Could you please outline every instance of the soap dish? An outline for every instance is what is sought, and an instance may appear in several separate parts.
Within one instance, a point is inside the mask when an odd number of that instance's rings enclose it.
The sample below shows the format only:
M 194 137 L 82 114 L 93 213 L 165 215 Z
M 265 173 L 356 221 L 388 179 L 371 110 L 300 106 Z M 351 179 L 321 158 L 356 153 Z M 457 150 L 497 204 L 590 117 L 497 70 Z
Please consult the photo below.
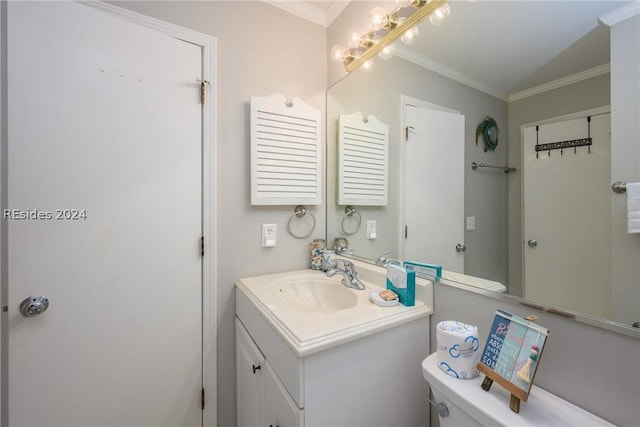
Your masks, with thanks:
M 380 296 L 380 293 L 385 291 L 387 290 L 378 290 L 374 291 L 371 291 L 369 294 L 370 299 L 377 305 L 379 306 L 388 307 L 398 305 L 399 301 L 399 300 L 396 295 L 396 298 L 392 300 L 386 300 Z

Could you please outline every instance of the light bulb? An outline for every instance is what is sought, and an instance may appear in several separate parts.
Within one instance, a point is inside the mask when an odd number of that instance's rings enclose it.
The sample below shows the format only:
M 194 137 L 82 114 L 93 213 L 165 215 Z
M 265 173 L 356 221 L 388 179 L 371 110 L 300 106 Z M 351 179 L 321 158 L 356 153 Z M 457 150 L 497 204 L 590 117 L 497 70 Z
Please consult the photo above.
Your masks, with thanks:
M 345 46 L 339 45 L 334 45 L 330 52 L 331 59 L 335 62 L 341 62 L 343 61 L 343 57 L 346 50 Z
M 388 45 L 383 48 L 378 54 L 379 57 L 384 60 L 387 60 L 393 57 L 394 53 L 394 49 L 393 45 Z
M 373 59 L 370 59 L 366 61 L 362 64 L 363 69 L 365 70 L 369 70 L 373 68 L 374 63 Z
M 351 47 L 357 46 L 359 43 L 362 36 L 362 33 L 355 27 L 350 30 L 349 37 L 349 43 Z
M 419 31 L 417 26 L 413 26 L 404 32 L 401 37 L 401 41 L 405 44 L 409 45 L 414 43 L 419 35 Z
M 450 7 L 448 3 L 436 9 L 432 14 L 429 15 L 429 20 L 431 24 L 436 26 L 441 25 L 444 21 L 450 14 Z
M 387 11 L 381 7 L 376 7 L 370 11 L 369 18 L 372 28 L 377 30 L 382 28 L 387 25 L 388 21 Z

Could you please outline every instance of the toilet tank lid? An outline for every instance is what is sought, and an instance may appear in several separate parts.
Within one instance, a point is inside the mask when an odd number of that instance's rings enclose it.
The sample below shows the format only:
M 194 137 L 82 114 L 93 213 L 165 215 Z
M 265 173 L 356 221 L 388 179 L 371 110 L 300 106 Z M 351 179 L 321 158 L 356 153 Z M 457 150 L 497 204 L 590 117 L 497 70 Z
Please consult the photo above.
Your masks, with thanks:
M 483 390 L 481 386 L 484 376 L 477 377 L 473 379 L 457 379 L 444 373 L 438 366 L 437 354 L 433 353 L 422 362 L 423 375 L 431 387 L 455 404 L 463 411 L 483 425 L 504 426 L 615 426 L 605 420 L 545 390 L 533 385 L 527 402 L 521 402 L 519 413 L 514 413 L 509 407 L 510 393 L 505 389 L 497 384 L 493 385 L 489 392 Z

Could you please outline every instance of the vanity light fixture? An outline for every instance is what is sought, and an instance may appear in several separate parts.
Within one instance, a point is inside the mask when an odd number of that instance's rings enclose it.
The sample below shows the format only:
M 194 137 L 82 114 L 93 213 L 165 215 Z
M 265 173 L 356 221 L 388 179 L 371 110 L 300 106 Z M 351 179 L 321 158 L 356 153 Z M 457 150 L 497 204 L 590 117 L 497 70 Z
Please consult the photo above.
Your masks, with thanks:
M 350 43 L 348 47 L 337 45 L 331 49 L 330 56 L 336 62 L 342 62 L 346 71 L 349 72 L 368 62 L 377 54 L 384 59 L 388 59 L 393 56 L 393 48 L 392 43 L 399 38 L 406 44 L 414 43 L 418 35 L 418 24 L 428 16 L 432 24 L 440 25 L 450 12 L 448 0 L 396 0 L 397 8 L 390 12 L 381 7 L 373 8 L 369 14 L 370 28 L 362 34 L 358 29 L 352 29 L 349 39 Z

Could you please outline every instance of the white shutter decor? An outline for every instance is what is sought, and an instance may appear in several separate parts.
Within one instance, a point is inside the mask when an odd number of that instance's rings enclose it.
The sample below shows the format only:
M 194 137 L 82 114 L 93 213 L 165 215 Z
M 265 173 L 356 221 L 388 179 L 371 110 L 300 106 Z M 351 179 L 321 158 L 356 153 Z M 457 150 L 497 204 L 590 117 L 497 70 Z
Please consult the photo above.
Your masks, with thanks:
M 343 205 L 376 206 L 387 206 L 388 178 L 388 126 L 370 114 L 366 120 L 361 112 L 356 112 L 351 114 L 339 116 L 338 155 L 339 159 L 338 178 L 338 204 Z
M 321 112 L 296 98 L 287 106 L 285 96 L 278 94 L 265 97 L 251 97 L 251 205 L 317 205 L 321 204 L 321 122 Z

